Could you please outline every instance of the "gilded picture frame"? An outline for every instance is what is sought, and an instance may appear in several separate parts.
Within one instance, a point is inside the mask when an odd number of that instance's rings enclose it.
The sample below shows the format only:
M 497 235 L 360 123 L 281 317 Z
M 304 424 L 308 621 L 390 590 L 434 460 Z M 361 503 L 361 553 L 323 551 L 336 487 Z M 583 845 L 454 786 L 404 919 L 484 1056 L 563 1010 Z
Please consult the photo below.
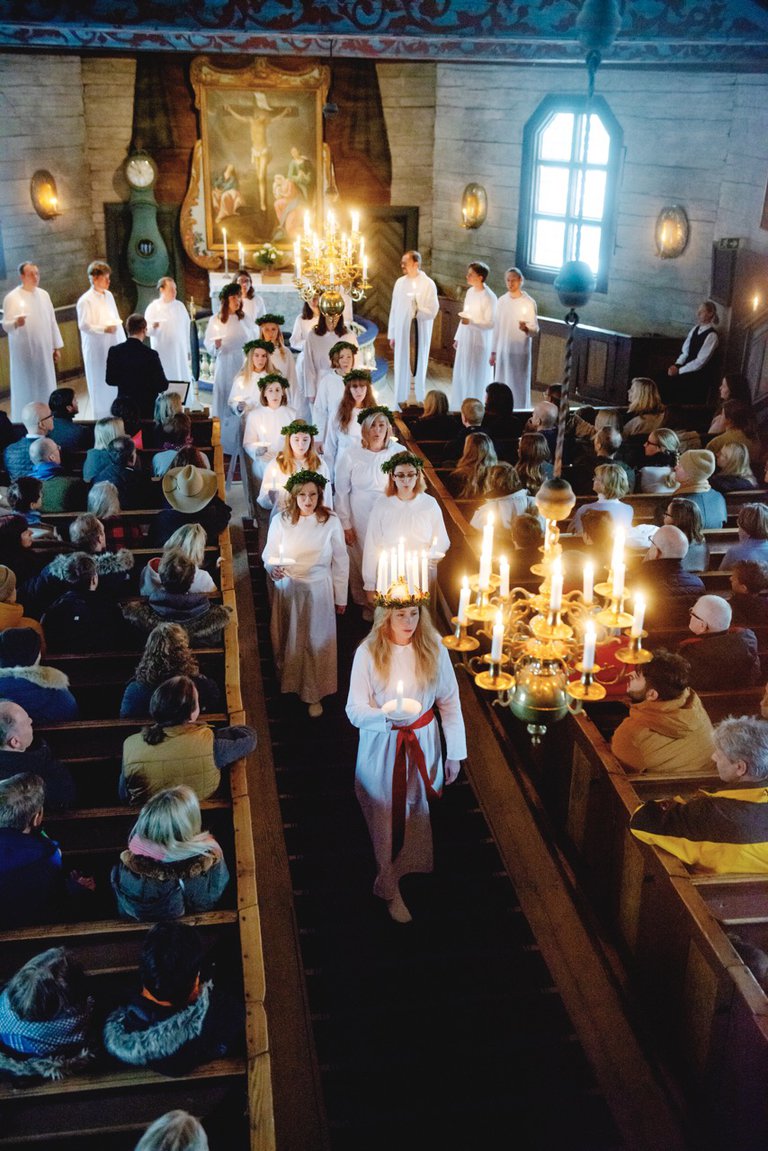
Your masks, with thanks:
M 237 265 L 239 244 L 244 248 L 246 264 L 258 263 L 254 253 L 265 245 L 272 245 L 278 252 L 277 265 L 290 262 L 294 238 L 302 231 L 306 210 L 313 222 L 321 219 L 324 188 L 324 148 L 322 140 L 322 109 L 331 79 L 328 66 L 315 64 L 298 71 L 285 72 L 261 57 L 244 69 L 230 70 L 217 67 L 206 56 L 193 60 L 190 74 L 200 118 L 200 165 L 194 164 L 187 201 L 196 205 L 194 235 L 190 238 L 197 262 L 209 267 L 223 261 L 226 237 L 228 263 Z

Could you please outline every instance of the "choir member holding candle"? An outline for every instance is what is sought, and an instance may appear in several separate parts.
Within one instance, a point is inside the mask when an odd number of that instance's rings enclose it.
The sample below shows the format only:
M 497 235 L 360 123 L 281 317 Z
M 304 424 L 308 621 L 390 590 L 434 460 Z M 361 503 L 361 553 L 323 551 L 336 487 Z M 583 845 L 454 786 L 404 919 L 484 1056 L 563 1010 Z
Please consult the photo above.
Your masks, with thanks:
M 515 408 L 528 408 L 531 404 L 531 338 L 539 332 L 536 302 L 522 290 L 524 279 L 520 270 L 514 267 L 507 270 L 505 278 L 508 291 L 498 300 L 491 343 L 490 361 L 494 381 L 506 384 L 512 390 Z
M 263 298 L 255 292 L 251 275 L 242 267 L 237 274 L 235 282 L 239 288 L 241 299 L 241 305 L 244 313 L 253 326 L 257 325 L 258 320 L 265 314 L 265 307 Z
M 314 405 L 321 376 L 329 371 L 329 358 L 332 348 L 339 342 L 347 343 L 354 348 L 353 358 L 357 351 L 358 342 L 354 333 L 348 331 L 342 315 L 326 315 L 321 312 L 316 324 L 306 336 L 303 352 L 303 364 L 304 392 L 310 405 Z M 353 365 L 353 360 L 345 370 L 350 370 Z
M 286 378 L 276 373 L 265 373 L 258 378 L 259 404 L 248 411 L 245 422 L 244 439 L 244 452 L 249 458 L 248 472 L 250 479 L 248 492 L 252 516 L 258 508 L 257 499 L 268 464 L 275 459 L 284 441 L 282 428 L 296 420 L 298 414 L 287 403 L 289 384 Z
M 302 311 L 295 321 L 290 338 L 290 346 L 298 355 L 295 362 L 297 385 L 307 404 L 309 403 L 305 380 L 304 366 L 305 344 L 308 335 L 318 322 L 320 315 L 317 296 L 309 302 L 304 303 Z
M 458 775 L 461 759 L 466 758 L 466 742 L 456 677 L 447 651 L 441 643 L 421 596 L 412 597 L 404 583 L 396 583 L 378 598 L 372 632 L 355 652 L 346 712 L 352 724 L 361 730 L 354 787 L 371 835 L 377 870 L 373 894 L 386 901 L 390 916 L 398 923 L 409 923 L 412 917 L 401 895 L 399 881 L 403 875 L 434 870 L 429 801 L 440 795 L 444 782 L 450 784 Z M 400 720 L 390 718 L 383 705 L 390 704 L 396 715 L 399 699 L 418 701 L 419 711 Z M 444 766 L 435 709 L 439 710 L 448 754 Z
M 227 284 L 220 293 L 220 310 L 209 319 L 205 335 L 205 346 L 210 355 L 215 357 L 212 404 L 212 415 L 221 420 L 221 439 L 223 451 L 231 455 L 238 445 L 239 417 L 233 414 L 228 404 L 229 397 L 235 377 L 241 369 L 245 345 L 256 337 L 256 328 L 243 312 L 240 290 L 238 284 Z
M 349 341 L 339 340 L 330 349 L 329 354 L 330 366 L 319 377 L 313 410 L 313 418 L 318 428 L 318 440 L 321 451 L 326 438 L 328 424 L 342 399 L 345 380 L 354 367 L 356 346 Z
M 342 395 L 338 406 L 327 421 L 323 454 L 334 481 L 339 461 L 350 446 L 361 442 L 361 413 L 369 412 L 377 407 L 375 394 L 372 387 L 370 372 L 362 369 L 353 369 L 345 375 Z
M 284 509 L 288 503 L 286 482 L 294 473 L 308 470 L 319 473 L 329 482 L 331 478 L 327 468 L 315 449 L 314 437 L 317 433 L 316 427 L 301 420 L 295 420 L 279 429 L 284 443 L 274 460 L 265 469 L 258 498 L 258 505 L 270 512 L 271 516 Z M 334 507 L 330 486 L 324 493 L 325 507 Z
M 381 465 L 383 471 L 388 474 L 388 482 L 384 493 L 373 505 L 369 518 L 363 553 L 363 584 L 371 602 L 374 598 L 378 557 L 381 550 L 396 545 L 400 538 L 405 540 L 409 549 L 428 550 L 431 569 L 436 562 L 436 555 L 444 555 L 450 545 L 441 510 L 436 500 L 426 493 L 423 472 L 423 459 L 403 450 L 392 456 Z
M 291 475 L 286 484 L 287 504 L 283 512 L 271 520 L 265 551 L 265 568 L 275 584 L 271 621 L 272 644 L 283 693 L 297 693 L 308 706 L 310 717 L 322 715 L 321 699 L 337 691 L 336 615 L 343 614 L 346 607 L 349 563 L 340 522 L 323 501 L 328 478 L 310 469 Z
M 282 327 L 285 322 L 285 316 L 275 313 L 266 313 L 257 319 L 262 340 L 273 344 L 273 350 L 270 354 L 271 370 L 278 373 L 288 381 L 288 402 L 299 418 L 310 419 L 310 409 L 303 391 L 298 382 L 295 359 L 291 350 L 285 346 Z
M 359 445 L 353 444 L 340 458 L 335 474 L 336 506 L 350 554 L 350 588 L 353 602 L 364 608 L 364 618 L 372 619 L 363 585 L 362 574 L 363 547 L 371 510 L 377 499 L 386 489 L 388 477 L 380 465 L 400 451 L 400 445 L 391 439 L 391 412 L 385 407 L 373 407 L 358 414 L 361 436 Z

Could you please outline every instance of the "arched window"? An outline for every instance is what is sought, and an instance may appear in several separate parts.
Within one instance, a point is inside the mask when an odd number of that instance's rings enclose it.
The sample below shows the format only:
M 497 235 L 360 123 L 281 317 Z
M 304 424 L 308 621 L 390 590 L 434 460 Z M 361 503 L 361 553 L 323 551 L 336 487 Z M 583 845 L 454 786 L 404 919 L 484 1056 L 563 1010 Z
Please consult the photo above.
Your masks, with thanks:
M 525 276 L 533 280 L 552 282 L 564 261 L 584 259 L 595 272 L 598 291 L 607 291 L 609 262 L 615 227 L 615 204 L 623 141 L 622 131 L 604 99 L 595 96 L 592 100 L 587 134 L 586 98 L 577 96 L 548 96 L 539 106 L 524 128 L 520 203 L 516 260 Z

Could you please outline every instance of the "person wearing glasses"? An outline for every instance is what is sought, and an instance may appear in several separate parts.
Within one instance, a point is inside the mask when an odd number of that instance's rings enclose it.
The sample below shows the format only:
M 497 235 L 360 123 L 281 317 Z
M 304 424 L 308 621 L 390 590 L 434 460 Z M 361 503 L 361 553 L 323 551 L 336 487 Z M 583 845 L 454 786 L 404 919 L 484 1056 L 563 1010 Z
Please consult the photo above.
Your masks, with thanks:
M 684 626 L 688 621 L 688 612 L 695 599 L 705 592 L 705 586 L 700 577 L 684 569 L 684 561 L 689 549 L 688 541 L 682 530 L 665 521 L 665 525 L 657 530 L 644 557 L 642 566 L 636 571 L 636 584 L 644 593 L 647 604 L 646 616 L 649 626 Z
M 50 435 L 53 428 L 53 415 L 48 404 L 40 402 L 30 402 L 23 409 L 21 415 L 26 431 L 25 436 L 6 447 L 4 454 L 4 463 L 11 483 L 23 476 L 32 474 L 33 465 L 30 459 L 30 448 L 33 441 Z
M 677 434 L 670 428 L 659 428 L 649 433 L 643 447 L 643 460 L 636 469 L 639 482 L 639 491 L 645 493 L 669 493 L 676 489 L 678 483 L 673 473 L 681 453 L 681 446 Z
M 422 550 L 428 552 L 430 571 L 430 587 L 433 582 L 436 569 L 435 553 L 444 555 L 451 546 L 439 504 L 434 498 L 426 493 L 426 484 L 423 474 L 424 459 L 402 450 L 381 464 L 381 469 L 389 478 L 384 494 L 378 498 L 370 513 L 363 554 L 363 584 L 371 605 L 374 601 L 379 556 L 382 549 L 396 548 L 402 538 L 406 553 L 417 549 L 420 563 Z
M 97 419 L 108 416 L 114 396 L 106 382 L 106 370 L 107 358 L 110 348 L 125 341 L 126 337 L 113 295 L 110 291 L 111 270 L 108 264 L 100 261 L 92 261 L 88 267 L 87 272 L 91 286 L 77 301 L 77 321 L 80 332 L 85 375 L 91 403 L 90 418 Z
M 756 634 L 749 628 L 731 628 L 733 610 L 726 600 L 716 595 L 704 595 L 699 598 L 690 610 L 689 629 L 693 635 L 679 643 L 678 651 L 691 665 L 691 685 L 697 692 L 722 690 L 725 673 L 729 683 L 746 687 L 756 684 L 760 677 L 760 663 Z

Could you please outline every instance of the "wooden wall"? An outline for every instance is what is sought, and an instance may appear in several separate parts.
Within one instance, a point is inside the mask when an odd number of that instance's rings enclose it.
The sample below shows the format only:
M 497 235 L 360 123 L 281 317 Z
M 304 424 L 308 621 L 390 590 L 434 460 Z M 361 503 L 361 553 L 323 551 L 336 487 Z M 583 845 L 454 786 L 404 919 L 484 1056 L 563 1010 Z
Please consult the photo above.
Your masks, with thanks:
M 391 205 L 419 207 L 419 247 L 423 258 L 425 270 L 429 272 L 432 260 L 434 203 L 433 188 L 434 138 L 436 103 L 436 66 L 430 63 L 412 64 L 378 63 L 377 71 L 391 158 L 392 172 Z

